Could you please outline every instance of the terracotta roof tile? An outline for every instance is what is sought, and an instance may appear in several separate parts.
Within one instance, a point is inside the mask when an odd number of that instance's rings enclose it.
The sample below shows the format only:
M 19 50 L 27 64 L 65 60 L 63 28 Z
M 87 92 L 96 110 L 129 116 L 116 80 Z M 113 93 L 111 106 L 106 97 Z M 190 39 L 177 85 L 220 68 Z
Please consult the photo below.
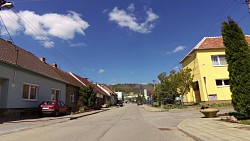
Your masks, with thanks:
M 80 87 L 84 86 L 71 75 L 68 73 L 64 71 L 59 69 L 59 68 L 52 66 L 49 65 L 49 67 L 51 67 L 59 76 L 60 74 L 60 78 L 61 76 L 67 83 L 68 84 L 78 87 Z
M 102 87 L 107 90 L 110 94 L 117 95 L 109 86 L 103 84 Z
M 224 48 L 223 39 L 221 36 L 219 37 L 205 37 L 200 44 L 197 45 L 195 49 L 205 49 L 220 48 Z M 248 41 L 249 46 L 250 44 L 250 36 L 245 36 L 247 41 Z
M 22 49 L 22 48 L 16 46 L 9 42 L 2 39 L 0 39 L 0 62 L 1 62 L 27 70 L 44 76 L 57 80 L 64 82 L 66 82 L 56 73 L 45 63 L 41 61 L 40 60 L 40 59 L 31 53 Z
M 185 57 L 186 58 L 195 50 L 208 49 L 225 48 L 223 42 L 223 38 L 220 36 L 216 37 L 205 37 L 190 51 L 180 62 L 180 63 L 184 61 Z M 250 36 L 248 35 L 245 36 L 245 37 L 249 45 L 250 45 Z
M 82 78 L 82 77 L 77 75 L 73 73 L 70 73 L 71 75 L 81 83 L 86 86 L 91 85 L 91 84 L 94 85 L 94 91 L 98 92 L 98 93 L 103 95 L 107 95 L 102 89 L 97 86 L 97 84 L 92 83 L 88 81 L 88 78 Z

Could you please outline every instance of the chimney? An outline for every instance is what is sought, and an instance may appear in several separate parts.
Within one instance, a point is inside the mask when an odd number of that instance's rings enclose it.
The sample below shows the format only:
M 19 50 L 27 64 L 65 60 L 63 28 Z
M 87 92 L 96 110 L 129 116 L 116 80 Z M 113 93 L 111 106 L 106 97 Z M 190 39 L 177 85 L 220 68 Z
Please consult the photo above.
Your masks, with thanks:
M 7 39 L 6 41 L 10 43 L 11 44 L 13 44 L 12 40 Z
M 47 60 L 43 57 L 39 58 L 40 60 L 41 61 L 45 63 L 46 61 Z
M 57 68 L 57 64 L 55 62 L 52 66 L 56 68 Z

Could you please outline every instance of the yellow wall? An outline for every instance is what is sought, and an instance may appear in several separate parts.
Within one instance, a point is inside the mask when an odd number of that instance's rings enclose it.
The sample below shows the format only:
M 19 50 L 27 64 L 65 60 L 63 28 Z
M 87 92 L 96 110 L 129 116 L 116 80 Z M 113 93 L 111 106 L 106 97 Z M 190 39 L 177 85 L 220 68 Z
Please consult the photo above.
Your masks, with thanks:
M 211 56 L 214 55 L 225 55 L 225 50 L 223 49 L 216 49 L 210 50 L 212 49 L 208 49 L 204 50 L 196 50 L 184 60 L 183 60 L 182 64 L 183 68 L 188 68 L 192 69 L 194 77 L 193 82 L 198 81 L 200 90 L 201 100 L 202 101 L 208 101 L 208 95 L 211 94 L 217 94 L 217 100 L 231 100 L 231 94 L 229 86 L 219 87 L 216 86 L 216 79 L 227 79 L 229 78 L 229 74 L 227 70 L 227 66 L 213 66 L 212 63 Z M 185 96 L 184 97 L 184 102 L 196 102 L 194 91 L 191 89 L 189 93 Z M 206 84 L 205 86 L 204 76 L 206 80 Z

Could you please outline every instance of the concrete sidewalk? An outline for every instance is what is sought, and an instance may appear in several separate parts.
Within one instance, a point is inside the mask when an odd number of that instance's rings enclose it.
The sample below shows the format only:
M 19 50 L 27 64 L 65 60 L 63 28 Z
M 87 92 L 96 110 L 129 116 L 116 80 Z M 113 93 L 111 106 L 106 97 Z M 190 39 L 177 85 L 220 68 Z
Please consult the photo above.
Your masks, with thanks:
M 182 131 L 196 140 L 201 141 L 250 141 L 250 126 L 236 123 L 231 123 L 219 120 L 221 119 L 219 118 L 195 118 L 193 119 L 187 119 L 183 121 L 178 125 L 178 129 Z
M 190 136 L 194 139 L 198 141 L 250 141 L 250 125 L 244 125 L 236 123 L 232 123 L 223 121 L 222 122 L 220 117 L 214 118 L 201 118 L 203 116 L 202 113 L 200 118 L 194 118 L 187 119 L 183 121 L 179 124 L 177 128 L 183 132 Z M 146 105 L 141 105 L 141 109 L 142 108 L 147 111 L 152 112 L 161 112 L 165 110 L 163 110 L 159 108 L 153 107 Z M 232 111 L 229 109 L 224 109 L 220 111 L 223 112 L 227 112 L 225 113 Z M 196 109 L 183 109 L 179 111 L 186 110 L 198 110 Z M 177 111 L 179 110 L 174 110 Z
M 82 117 L 99 113 L 105 111 L 110 110 L 110 108 L 106 108 L 101 110 L 96 110 L 88 112 L 81 113 L 77 114 L 64 116 L 58 117 L 48 117 L 40 118 L 28 119 L 18 120 L 3 122 L 3 124 L 0 124 L 0 136 L 3 135 L 20 131 L 22 131 L 36 128 L 50 125 L 58 123 L 66 122 L 67 121 L 76 119 Z

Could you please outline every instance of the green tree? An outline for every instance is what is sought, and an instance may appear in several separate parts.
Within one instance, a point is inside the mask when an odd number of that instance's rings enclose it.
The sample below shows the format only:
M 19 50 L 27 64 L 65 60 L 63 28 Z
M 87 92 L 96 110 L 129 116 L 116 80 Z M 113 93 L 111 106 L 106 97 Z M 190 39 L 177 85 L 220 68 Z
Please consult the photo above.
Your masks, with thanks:
M 190 91 L 191 86 L 193 82 L 193 75 L 191 73 L 192 70 L 188 68 L 184 68 L 186 69 L 181 69 L 179 72 L 175 71 L 171 71 L 170 74 L 169 78 L 170 80 L 171 85 L 170 83 L 170 85 L 172 88 L 175 94 L 175 95 L 183 97 L 186 93 Z
M 166 78 L 164 78 L 161 82 L 161 83 L 157 85 L 155 91 L 157 95 L 157 101 L 161 103 L 162 104 L 173 104 L 174 102 L 175 96 L 173 92 L 171 87 L 170 86 L 170 81 Z M 159 74 L 161 75 L 163 74 Z M 163 76 L 159 76 L 161 77 Z
M 146 99 L 144 95 L 142 97 L 142 103 L 145 104 L 146 104 Z
M 97 97 L 96 98 L 97 92 L 94 91 L 94 85 L 89 85 L 85 87 L 82 87 L 79 92 L 79 96 L 81 101 L 82 101 L 83 105 L 89 108 L 94 108 Z
M 177 71 L 175 70 L 170 71 L 170 73 L 168 77 L 165 72 L 161 73 L 158 77 L 161 83 L 156 86 L 156 90 L 157 96 L 158 101 L 164 104 L 168 103 L 171 104 L 174 102 L 175 98 L 180 96 L 182 97 L 189 91 L 192 84 L 193 76 L 192 74 L 191 76 L 191 69 L 187 68 Z
M 230 89 L 232 93 L 232 104 L 235 110 L 238 112 L 250 115 L 250 50 L 244 34 L 240 27 L 230 18 L 229 17 L 228 22 L 223 22 L 222 25 L 222 34 L 224 46 L 225 46 L 226 60 L 228 64 L 229 77 L 230 85 Z

